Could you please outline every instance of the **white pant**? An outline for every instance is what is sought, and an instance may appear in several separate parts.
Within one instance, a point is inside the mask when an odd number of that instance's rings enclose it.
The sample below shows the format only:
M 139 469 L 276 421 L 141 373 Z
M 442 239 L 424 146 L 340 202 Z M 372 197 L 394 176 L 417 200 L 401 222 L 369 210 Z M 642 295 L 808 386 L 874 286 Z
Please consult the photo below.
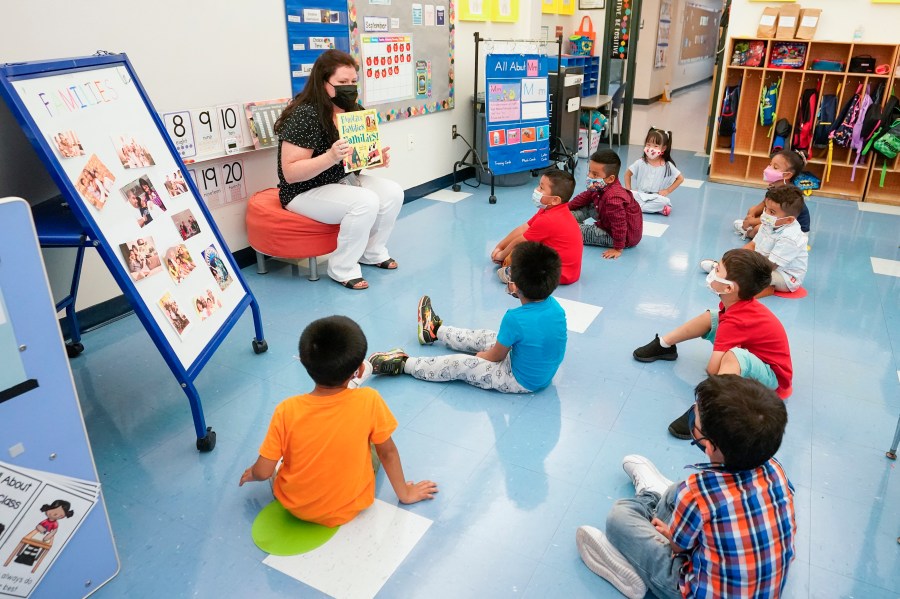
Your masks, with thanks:
M 336 250 L 329 256 L 327 271 L 330 277 L 340 282 L 344 282 L 361 277 L 360 261 L 367 264 L 378 264 L 390 258 L 386 245 L 403 202 L 404 192 L 401 186 L 392 180 L 365 174 L 356 175 L 350 174 L 341 183 L 324 185 L 299 194 L 286 205 L 287 209 L 317 221 L 329 224 L 340 224 Z
M 668 197 L 657 194 L 643 193 L 632 191 L 633 196 L 640 206 L 643 213 L 661 213 L 666 206 L 671 206 L 671 201 Z
M 439 382 L 460 380 L 483 389 L 491 389 L 506 393 L 528 393 L 532 392 L 519 384 L 512 372 L 510 352 L 501 362 L 493 362 L 467 354 L 456 354 L 434 357 L 408 358 L 403 371 L 420 380 Z M 497 332 L 485 329 L 473 330 L 442 325 L 437 332 L 437 338 L 450 349 L 474 353 L 491 348 L 496 341 Z

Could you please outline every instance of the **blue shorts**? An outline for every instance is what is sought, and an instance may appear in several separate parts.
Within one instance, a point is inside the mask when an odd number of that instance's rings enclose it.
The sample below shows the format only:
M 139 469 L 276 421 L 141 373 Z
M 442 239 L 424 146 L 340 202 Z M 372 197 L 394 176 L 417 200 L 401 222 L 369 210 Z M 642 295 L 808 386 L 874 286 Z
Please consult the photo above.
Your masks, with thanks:
M 745 348 L 736 347 L 729 350 L 738 360 L 740 367 L 740 373 L 742 377 L 756 380 L 768 388 L 773 390 L 778 388 L 778 381 L 771 367 Z M 713 343 L 715 340 L 719 319 L 719 312 L 710 310 L 711 326 L 710 330 L 703 338 Z

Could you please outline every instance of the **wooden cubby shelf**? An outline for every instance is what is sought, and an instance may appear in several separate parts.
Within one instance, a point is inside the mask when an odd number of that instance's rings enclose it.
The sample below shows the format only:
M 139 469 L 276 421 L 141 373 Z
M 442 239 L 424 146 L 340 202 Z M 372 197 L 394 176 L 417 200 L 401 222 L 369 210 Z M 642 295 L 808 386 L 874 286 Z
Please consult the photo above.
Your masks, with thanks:
M 741 84 L 741 94 L 737 112 L 734 154 L 732 159 L 730 136 L 718 136 L 718 118 L 710 166 L 710 181 L 764 188 L 762 172 L 768 163 L 773 140 L 772 127 L 760 125 L 759 108 L 762 93 L 773 82 L 780 81 L 774 121 L 784 118 L 796 126 L 799 104 L 805 89 L 819 89 L 819 104 L 823 95 L 838 95 L 838 112 L 856 92 L 859 85 L 868 86 L 872 95 L 881 83 L 886 86 L 882 104 L 894 93 L 900 95 L 900 49 L 899 45 L 823 41 L 778 40 L 740 37 L 731 39 L 727 57 L 737 56 L 736 44 L 764 44 L 765 54 L 759 66 L 730 65 L 725 68 L 722 90 L 717 105 L 721 105 L 726 86 Z M 806 170 L 822 179 L 822 185 L 815 195 L 858 201 L 866 201 L 900 205 L 900 157 L 890 160 L 873 151 L 861 158 L 855 168 L 856 152 L 835 146 L 833 150 L 830 179 L 825 181 L 828 148 L 811 147 Z M 783 41 L 805 46 L 804 62 L 796 68 L 772 68 L 771 63 L 773 47 Z M 878 65 L 887 64 L 892 68 L 887 75 L 847 72 L 851 57 L 870 54 Z M 815 60 L 837 61 L 844 64 L 844 72 L 813 70 L 811 66 Z

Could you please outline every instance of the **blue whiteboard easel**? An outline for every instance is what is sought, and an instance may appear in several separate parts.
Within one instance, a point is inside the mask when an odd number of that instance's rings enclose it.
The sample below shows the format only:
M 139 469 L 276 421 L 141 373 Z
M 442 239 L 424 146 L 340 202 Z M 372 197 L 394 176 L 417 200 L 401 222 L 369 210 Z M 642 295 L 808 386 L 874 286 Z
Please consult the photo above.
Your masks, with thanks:
M 97 250 L 188 397 L 200 451 L 211 451 L 215 445 L 215 433 L 206 423 L 194 380 L 247 307 L 252 309 L 255 329 L 254 353 L 267 351 L 258 304 L 247 286 L 201 196 L 125 55 L 102 54 L 90 57 L 0 66 L 0 93 L 47 168 L 80 225 Z
M 72 376 L 58 324 L 29 206 L 23 199 L 0 199 L 0 221 L 3 233 L 0 237 L 0 440 L 0 460 L 19 467 L 99 482 Z M 31 598 L 81 597 L 91 593 L 114 576 L 120 567 L 104 502 L 101 496 L 68 543 L 55 559 L 32 592 Z M 0 507 L 0 522 L 10 525 L 5 511 L 10 508 L 5 504 Z M 6 596 L 2 586 L 14 584 L 8 579 L 0 582 L 0 595 Z M 28 577 L 29 568 L 21 567 L 15 570 Z

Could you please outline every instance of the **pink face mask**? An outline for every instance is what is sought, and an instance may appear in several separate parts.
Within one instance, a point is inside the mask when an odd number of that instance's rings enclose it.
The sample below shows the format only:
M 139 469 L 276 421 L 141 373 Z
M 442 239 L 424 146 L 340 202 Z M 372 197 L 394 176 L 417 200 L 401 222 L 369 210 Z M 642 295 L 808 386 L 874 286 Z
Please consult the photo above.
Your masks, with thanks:
M 662 155 L 662 151 L 656 148 L 650 147 L 648 146 L 644 148 L 644 154 L 650 159 L 655 159 Z
M 779 171 L 770 166 L 769 166 L 764 169 L 763 178 L 766 182 L 771 183 L 784 182 L 784 173 L 781 171 Z

